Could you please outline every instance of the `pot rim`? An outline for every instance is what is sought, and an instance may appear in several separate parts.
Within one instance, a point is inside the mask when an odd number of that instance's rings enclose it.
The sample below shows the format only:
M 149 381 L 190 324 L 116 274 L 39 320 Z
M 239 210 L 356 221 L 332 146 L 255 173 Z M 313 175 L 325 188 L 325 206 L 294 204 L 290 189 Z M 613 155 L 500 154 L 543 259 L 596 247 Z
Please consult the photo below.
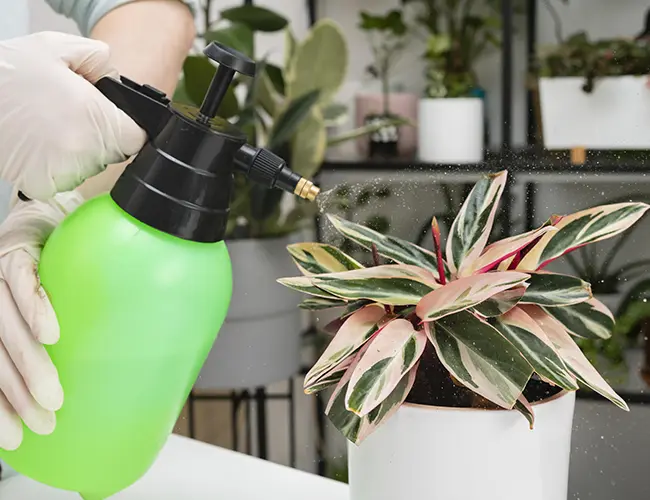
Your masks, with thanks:
M 434 410 L 441 411 L 456 411 L 473 412 L 480 411 L 495 412 L 499 411 L 504 412 L 512 412 L 517 410 L 512 409 L 498 408 L 491 409 L 487 408 L 477 408 L 455 407 L 438 406 L 404 402 L 401 406 L 404 406 L 416 409 Z M 577 392 L 564 389 L 548 399 L 547 399 L 531 403 L 532 408 L 552 403 L 557 400 L 572 393 Z

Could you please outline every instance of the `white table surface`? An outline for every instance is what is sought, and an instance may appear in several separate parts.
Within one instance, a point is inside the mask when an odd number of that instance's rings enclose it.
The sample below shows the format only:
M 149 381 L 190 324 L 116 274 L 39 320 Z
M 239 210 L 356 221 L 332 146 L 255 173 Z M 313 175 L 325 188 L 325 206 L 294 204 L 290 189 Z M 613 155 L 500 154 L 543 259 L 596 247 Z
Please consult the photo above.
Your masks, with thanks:
M 345 484 L 242 454 L 176 435 L 172 435 L 154 465 L 142 479 L 127 489 L 111 498 L 111 500 L 275 500 L 348 500 L 348 489 Z M 79 500 L 79 496 L 74 493 L 53 489 L 21 476 L 15 476 L 0 481 L 0 500 Z

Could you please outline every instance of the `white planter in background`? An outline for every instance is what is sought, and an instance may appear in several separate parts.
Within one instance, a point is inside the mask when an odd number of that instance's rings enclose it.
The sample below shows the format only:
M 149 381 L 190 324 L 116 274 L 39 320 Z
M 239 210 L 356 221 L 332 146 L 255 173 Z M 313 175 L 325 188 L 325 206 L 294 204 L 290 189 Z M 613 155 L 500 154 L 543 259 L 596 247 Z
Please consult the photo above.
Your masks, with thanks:
M 647 86 L 648 76 L 621 76 L 596 78 L 593 93 L 585 93 L 582 89 L 586 78 L 577 77 L 540 78 L 539 91 L 544 145 L 547 149 L 558 150 L 582 147 L 589 149 L 650 149 L 650 90 Z
M 418 115 L 418 156 L 420 161 L 434 163 L 447 163 L 451 164 L 478 163 L 484 159 L 484 111 L 483 100 L 479 98 L 427 98 L 420 100 Z
M 394 500 L 398 499 L 449 500 L 567 500 L 568 480 L 572 425 L 575 402 L 575 392 L 563 393 L 545 402 L 534 405 L 536 417 L 535 429 L 531 431 L 526 420 L 517 411 L 484 410 L 447 408 L 405 404 L 359 446 L 349 445 L 349 470 L 350 500 Z
M 297 270 L 285 247 L 296 239 L 289 236 L 284 238 L 240 240 L 227 243 L 232 263 L 234 287 L 230 308 L 225 322 L 195 384 L 196 389 L 237 389 L 263 386 L 288 379 L 300 370 L 301 326 L 301 310 L 297 307 L 301 299 L 300 294 L 276 283 L 277 278 L 298 275 Z

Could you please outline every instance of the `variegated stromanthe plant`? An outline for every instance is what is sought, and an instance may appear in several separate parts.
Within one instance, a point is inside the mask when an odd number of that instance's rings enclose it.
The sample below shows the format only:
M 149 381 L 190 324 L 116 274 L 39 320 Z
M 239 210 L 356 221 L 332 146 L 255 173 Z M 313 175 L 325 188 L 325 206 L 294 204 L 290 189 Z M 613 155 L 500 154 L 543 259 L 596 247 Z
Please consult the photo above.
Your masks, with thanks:
M 574 392 L 582 383 L 627 411 L 628 407 L 588 361 L 572 338 L 609 338 L 615 321 L 610 311 L 592 296 L 590 285 L 576 277 L 548 272 L 542 269 L 557 258 L 584 245 L 615 236 L 635 224 L 650 207 L 642 203 L 626 203 L 596 207 L 567 216 L 554 216 L 534 231 L 487 244 L 507 176 L 506 171 L 484 177 L 475 185 L 452 225 L 444 257 L 437 222 L 433 221 L 434 253 L 399 238 L 383 235 L 363 226 L 330 215 L 329 220 L 343 236 L 373 252 L 376 266 L 367 268 L 331 245 L 316 243 L 295 244 L 287 247 L 303 276 L 281 279 L 279 283 L 312 296 L 301 304 L 306 309 L 341 308 L 338 330 L 326 350 L 306 376 L 304 386 L 306 394 L 335 387 L 326 411 L 333 424 L 352 442 L 358 444 L 398 409 L 411 391 L 427 341 L 433 345 L 438 358 L 456 382 L 500 407 L 519 410 L 534 426 L 534 412 L 523 391 L 534 373 L 546 383 Z M 379 255 L 389 261 L 380 265 Z

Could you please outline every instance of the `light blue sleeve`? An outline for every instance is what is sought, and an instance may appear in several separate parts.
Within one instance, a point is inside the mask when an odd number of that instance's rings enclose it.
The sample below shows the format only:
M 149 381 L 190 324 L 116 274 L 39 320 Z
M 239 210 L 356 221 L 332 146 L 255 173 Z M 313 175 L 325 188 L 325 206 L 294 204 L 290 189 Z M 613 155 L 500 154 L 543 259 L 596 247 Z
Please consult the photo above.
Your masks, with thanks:
M 95 25 L 101 18 L 115 8 L 125 4 L 130 3 L 135 0 L 46 0 L 54 11 L 67 17 L 74 20 L 83 36 L 88 36 Z M 188 6 L 195 17 L 200 7 L 199 0 L 179 0 Z

